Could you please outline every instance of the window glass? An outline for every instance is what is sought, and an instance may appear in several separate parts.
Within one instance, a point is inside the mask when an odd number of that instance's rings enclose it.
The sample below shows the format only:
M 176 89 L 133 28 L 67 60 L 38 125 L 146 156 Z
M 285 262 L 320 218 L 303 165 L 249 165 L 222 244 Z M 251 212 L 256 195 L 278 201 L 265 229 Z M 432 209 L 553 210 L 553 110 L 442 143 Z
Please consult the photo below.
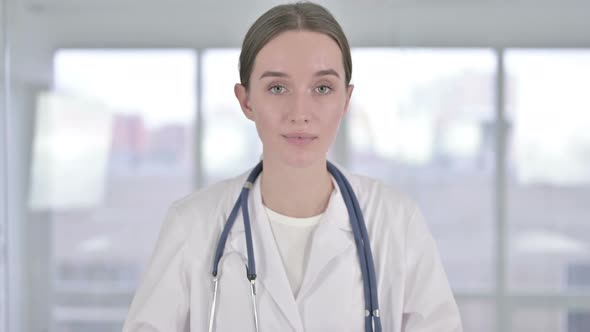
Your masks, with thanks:
M 511 331 L 526 332 L 581 332 L 590 331 L 590 312 L 586 310 L 580 310 L 574 309 L 566 310 L 555 308 L 526 308 L 517 310 L 514 313 L 511 322 Z
M 191 50 L 60 50 L 54 57 L 54 88 L 38 97 L 31 177 L 31 196 L 30 203 L 32 232 L 50 239 L 30 243 L 30 252 L 40 256 L 49 271 L 52 280 L 48 285 L 43 274 L 33 277 L 33 288 L 49 289 L 51 325 L 58 331 L 120 331 L 129 305 L 142 272 L 151 254 L 166 211 L 172 201 L 192 191 L 192 169 L 196 80 L 196 56 Z
M 204 185 L 237 175 L 250 169 L 261 159 L 262 147 L 256 131 L 254 123 L 245 117 L 234 94 L 234 85 L 240 82 L 238 69 L 239 49 L 211 49 L 205 51 L 202 56 L 203 86 L 202 94 L 203 104 L 202 112 L 203 126 L 203 157 L 202 162 L 204 177 Z
M 454 288 L 471 289 L 490 289 L 494 283 L 493 179 L 495 166 L 494 91 L 496 61 L 493 51 L 482 49 L 355 49 L 353 53 L 353 82 L 355 86 L 348 123 L 351 159 L 351 167 L 354 171 L 376 177 L 405 192 L 418 201 L 437 242 L 451 283 Z
M 513 50 L 506 53 L 508 144 L 508 177 L 509 263 L 509 282 L 513 289 L 564 291 L 590 290 L 590 217 L 590 135 L 590 95 L 587 88 L 590 84 L 590 50 Z

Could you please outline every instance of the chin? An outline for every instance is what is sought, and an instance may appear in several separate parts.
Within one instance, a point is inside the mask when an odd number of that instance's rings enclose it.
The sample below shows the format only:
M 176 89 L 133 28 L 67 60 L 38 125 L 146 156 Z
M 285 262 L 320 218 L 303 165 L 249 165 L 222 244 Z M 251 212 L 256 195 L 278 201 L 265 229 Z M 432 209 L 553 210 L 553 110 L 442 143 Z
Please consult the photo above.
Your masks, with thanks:
M 325 162 L 326 158 L 326 155 L 318 154 L 310 155 L 312 154 L 301 154 L 299 155 L 295 155 L 283 156 L 283 162 L 290 167 L 295 168 L 307 168 L 315 165 L 319 162 Z
M 264 155 L 263 158 L 273 159 L 280 164 L 282 164 L 291 168 L 298 168 L 302 169 L 310 167 L 315 165 L 319 162 L 325 162 L 326 158 L 326 154 L 316 153 L 288 153 L 285 150 L 284 152 L 269 158 L 268 155 Z

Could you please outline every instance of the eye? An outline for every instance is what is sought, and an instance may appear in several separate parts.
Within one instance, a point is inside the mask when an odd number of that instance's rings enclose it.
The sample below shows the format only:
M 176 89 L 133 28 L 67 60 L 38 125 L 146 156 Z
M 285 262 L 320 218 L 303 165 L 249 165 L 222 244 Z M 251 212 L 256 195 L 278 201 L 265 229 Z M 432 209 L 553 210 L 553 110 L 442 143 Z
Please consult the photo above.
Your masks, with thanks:
M 316 91 L 320 94 L 325 94 L 329 93 L 332 89 L 328 86 L 326 85 L 322 85 L 318 87 L 317 86 Z
M 270 90 L 271 93 L 276 94 L 280 94 L 285 92 L 286 90 L 287 89 L 283 86 L 279 85 L 273 85 L 275 86 L 271 86 L 269 90 Z

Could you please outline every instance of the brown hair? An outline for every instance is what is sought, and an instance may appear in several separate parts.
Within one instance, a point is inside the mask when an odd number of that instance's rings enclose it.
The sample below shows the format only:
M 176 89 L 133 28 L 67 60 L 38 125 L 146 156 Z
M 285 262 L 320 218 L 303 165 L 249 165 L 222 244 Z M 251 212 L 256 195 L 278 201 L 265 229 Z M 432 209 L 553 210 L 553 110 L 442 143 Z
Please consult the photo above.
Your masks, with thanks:
M 283 32 L 293 30 L 306 30 L 314 32 L 322 33 L 331 37 L 338 45 L 342 53 L 343 62 L 345 73 L 345 82 L 347 86 L 350 83 L 352 71 L 352 64 L 350 48 L 346 37 L 340 25 L 328 10 L 317 4 L 309 2 L 296 2 L 298 3 L 278 5 L 272 8 L 259 17 L 249 29 L 244 39 L 239 60 L 240 83 L 247 89 L 249 88 L 249 83 L 256 56 L 263 47 L 272 39 Z

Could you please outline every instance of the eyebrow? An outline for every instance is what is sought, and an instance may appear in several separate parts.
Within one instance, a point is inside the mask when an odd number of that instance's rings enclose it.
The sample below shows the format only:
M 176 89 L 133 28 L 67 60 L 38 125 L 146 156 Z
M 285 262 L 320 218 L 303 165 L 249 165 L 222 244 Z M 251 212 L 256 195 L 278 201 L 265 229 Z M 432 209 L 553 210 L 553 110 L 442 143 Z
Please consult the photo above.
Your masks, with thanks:
M 339 73 L 332 69 L 327 69 L 325 70 L 321 70 L 315 73 L 314 76 L 321 76 L 332 75 L 338 77 L 336 78 L 340 78 Z
M 261 75 L 259 79 L 261 79 L 267 77 L 289 77 L 289 75 L 285 73 L 277 71 L 266 71 Z M 330 75 L 332 75 L 338 78 L 340 78 L 340 76 L 335 70 L 331 69 L 325 69 L 327 70 L 322 70 L 318 71 L 313 75 L 316 77 Z

